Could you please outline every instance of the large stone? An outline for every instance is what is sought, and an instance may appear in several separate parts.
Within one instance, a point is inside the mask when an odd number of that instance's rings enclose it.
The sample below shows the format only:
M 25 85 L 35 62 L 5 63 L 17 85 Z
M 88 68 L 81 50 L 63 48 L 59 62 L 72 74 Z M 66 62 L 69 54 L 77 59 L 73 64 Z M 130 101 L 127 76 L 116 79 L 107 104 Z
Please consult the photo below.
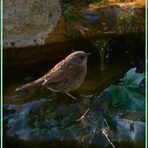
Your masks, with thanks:
M 61 13 L 60 5 L 59 0 L 43 0 L 45 1 L 39 0 L 6 0 L 3 2 L 4 10 L 3 18 L 4 22 L 4 43 L 3 41 L 4 48 L 20 47 L 24 47 L 38 45 L 43 45 L 45 41 L 48 34 L 53 30 L 57 23 L 60 17 Z

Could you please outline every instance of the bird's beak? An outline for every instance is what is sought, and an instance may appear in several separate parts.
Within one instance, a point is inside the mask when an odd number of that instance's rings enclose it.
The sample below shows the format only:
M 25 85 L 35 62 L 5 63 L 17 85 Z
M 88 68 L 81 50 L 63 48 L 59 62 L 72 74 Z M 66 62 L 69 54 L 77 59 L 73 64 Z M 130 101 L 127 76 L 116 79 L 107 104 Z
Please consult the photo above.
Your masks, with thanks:
M 89 52 L 91 53 L 87 53 L 87 56 L 91 55 L 93 53 Z

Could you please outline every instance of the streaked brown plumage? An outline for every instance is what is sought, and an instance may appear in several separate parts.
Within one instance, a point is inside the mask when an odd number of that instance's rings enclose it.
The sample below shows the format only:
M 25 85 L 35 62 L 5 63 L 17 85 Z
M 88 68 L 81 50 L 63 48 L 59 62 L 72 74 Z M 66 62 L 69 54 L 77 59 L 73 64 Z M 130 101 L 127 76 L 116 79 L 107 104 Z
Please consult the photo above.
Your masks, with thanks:
M 19 91 L 23 89 L 37 85 L 45 86 L 46 87 L 55 92 L 58 92 L 65 93 L 72 97 L 68 92 L 72 91 L 78 88 L 82 84 L 87 73 L 87 59 L 89 54 L 82 51 L 76 51 L 67 56 L 64 60 L 61 61 L 56 65 L 47 73 L 42 77 L 32 82 L 26 84 L 17 88 L 16 91 Z

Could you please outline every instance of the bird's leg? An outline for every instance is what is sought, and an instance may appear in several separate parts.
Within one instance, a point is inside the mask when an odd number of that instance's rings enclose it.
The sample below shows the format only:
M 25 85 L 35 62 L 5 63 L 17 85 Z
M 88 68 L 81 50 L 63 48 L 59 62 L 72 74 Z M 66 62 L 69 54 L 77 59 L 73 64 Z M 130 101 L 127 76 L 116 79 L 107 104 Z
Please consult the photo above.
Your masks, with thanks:
M 66 92 L 64 93 L 73 99 L 76 100 L 76 97 L 72 96 L 70 93 Z M 56 92 L 51 88 L 49 87 L 47 88 L 53 92 Z
M 76 97 L 73 96 L 69 93 L 66 92 L 64 93 L 73 99 L 76 100 Z

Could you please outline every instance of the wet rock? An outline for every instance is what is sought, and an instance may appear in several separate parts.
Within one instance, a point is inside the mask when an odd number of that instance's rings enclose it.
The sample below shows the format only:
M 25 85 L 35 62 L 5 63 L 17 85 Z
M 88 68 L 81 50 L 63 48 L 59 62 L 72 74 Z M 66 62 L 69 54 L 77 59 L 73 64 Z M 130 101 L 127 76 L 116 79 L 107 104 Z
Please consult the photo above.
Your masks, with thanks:
M 40 1 L 42 0 L 24 0 L 20 1 L 18 0 L 14 0 L 13 2 L 10 0 L 5 0 L 3 5 L 5 9 L 4 8 L 4 13 L 3 17 L 4 21 L 4 48 L 25 47 L 30 46 L 41 45 L 45 43 L 45 40 L 47 36 L 54 28 L 56 26 L 61 14 L 61 11 L 59 1 L 57 0 L 54 1 L 50 0 Z
M 97 10 L 93 9 L 89 9 L 84 12 L 82 12 L 83 17 L 91 23 L 95 23 L 99 22 L 100 18 L 99 12 Z
M 47 100 L 41 99 L 43 100 L 36 101 L 26 104 L 25 104 L 19 108 L 15 114 L 13 114 L 8 122 L 8 125 L 6 126 L 10 127 L 10 129 L 7 134 L 10 136 L 16 136 L 21 139 L 26 140 L 28 140 L 30 136 L 29 136 L 31 132 L 32 132 L 27 120 L 29 112 L 39 106 L 44 102 Z
M 139 32 L 144 32 L 144 23 L 145 25 L 144 16 L 144 9 L 130 6 L 124 7 L 124 5 L 116 4 L 112 4 L 114 5 L 107 5 L 100 7 L 95 8 L 91 7 L 88 9 L 82 10 L 80 14 L 81 14 L 81 16 L 85 18 L 88 21 L 85 23 L 85 27 L 88 26 L 88 28 L 91 32 L 96 31 L 96 34 L 101 34 L 99 33 L 106 34 L 104 33 L 108 34 L 112 32 L 113 34 L 117 33 L 118 34 L 133 33 L 137 33 L 135 32 L 141 33 Z M 94 23 L 96 24 L 94 28 L 94 31 L 93 29 L 89 29 L 92 26 L 88 25 L 90 23 Z M 89 34 L 89 31 L 86 33 Z
M 145 135 L 144 130 L 145 132 L 145 123 L 141 121 L 134 121 L 126 119 L 117 119 L 117 133 L 113 135 L 115 136 L 111 137 L 116 141 L 132 141 L 134 142 L 139 141 L 143 141 Z
M 121 3 L 117 3 L 105 5 L 103 5 L 95 7 L 91 5 L 85 8 L 76 8 L 70 4 L 67 5 L 71 5 L 64 8 L 63 9 L 63 15 L 61 19 L 56 27 L 52 33 L 50 33 L 46 40 L 46 44 L 64 43 L 65 42 L 77 39 L 83 39 L 95 37 L 103 38 L 106 37 L 113 37 L 117 35 L 138 34 L 143 34 L 145 30 L 144 28 L 145 24 L 144 15 L 145 17 L 145 8 L 143 4 L 137 5 L 129 3 L 129 4 L 125 2 Z
M 109 131 L 110 137 L 113 143 L 115 142 L 119 143 L 124 142 L 134 143 L 138 141 L 143 144 L 144 137 L 144 133 L 145 123 L 139 120 L 132 120 L 119 117 L 118 111 L 111 112 L 113 111 L 109 110 L 108 118 L 102 111 L 98 111 L 93 107 L 91 107 L 89 112 L 86 114 L 84 120 L 76 121 L 84 112 L 88 106 L 83 101 L 75 102 L 63 98 L 59 100 L 61 98 L 53 99 L 51 98 L 50 100 L 46 99 L 42 99 L 34 101 L 21 105 L 17 111 L 9 117 L 6 126 L 8 127 L 7 134 L 8 137 L 16 137 L 20 140 L 25 140 L 29 141 L 31 140 L 36 141 L 36 140 L 44 142 L 48 139 L 48 141 L 53 141 L 55 138 L 59 141 L 68 141 L 70 142 L 74 140 L 78 143 L 85 146 L 95 145 L 96 146 L 109 146 L 110 144 L 109 142 L 101 131 L 101 129 L 106 128 L 106 122 L 109 126 Z M 113 130 L 115 125 L 115 130 Z M 102 99 L 104 98 L 99 98 Z

